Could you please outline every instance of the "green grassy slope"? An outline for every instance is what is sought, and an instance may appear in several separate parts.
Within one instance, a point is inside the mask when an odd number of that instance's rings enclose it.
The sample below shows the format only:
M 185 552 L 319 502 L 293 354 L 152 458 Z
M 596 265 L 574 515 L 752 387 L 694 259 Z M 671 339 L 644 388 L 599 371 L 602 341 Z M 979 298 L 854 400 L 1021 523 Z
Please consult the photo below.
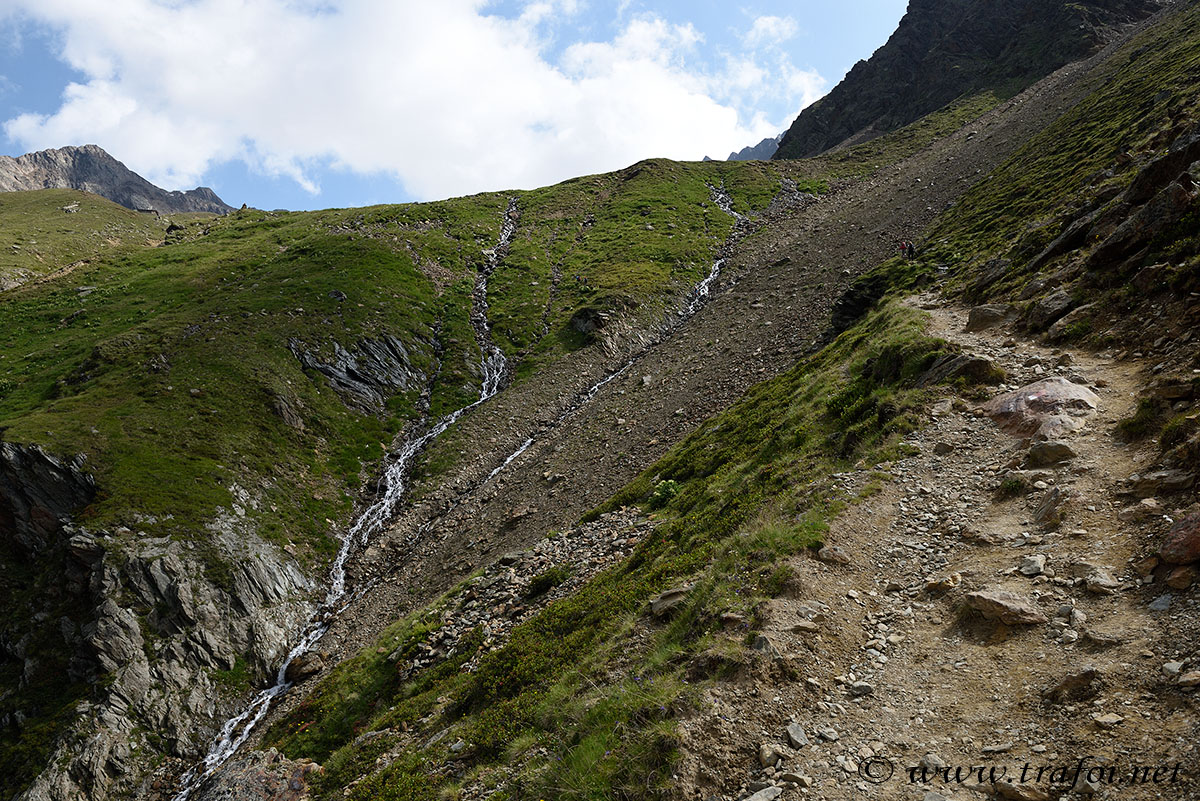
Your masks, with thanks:
M 96 195 L 76 190 L 57 189 L 36 191 L 0 193 L 0 290 L 42 277 L 80 260 L 105 257 L 127 250 L 144 248 L 162 240 L 169 222 L 155 216 L 132 211 Z
M 231 574 L 206 525 L 244 491 L 255 502 L 244 510 L 256 532 L 295 553 L 319 579 L 337 543 L 332 533 L 350 521 L 355 498 L 398 432 L 426 412 L 438 417 L 477 398 L 479 350 L 470 324 L 471 292 L 486 249 L 495 246 L 510 197 L 516 197 L 521 217 L 509 254 L 489 282 L 489 313 L 495 339 L 518 364 L 518 380 L 588 342 L 569 323 L 580 309 L 615 311 L 637 324 L 652 323 L 707 270 L 734 223 L 711 200 L 709 187 L 725 184 L 737 207 L 746 212 L 766 206 L 795 169 L 788 165 L 679 164 L 654 161 L 532 192 L 496 193 L 432 203 L 304 213 L 236 212 L 226 217 L 186 220 L 159 245 L 59 252 L 57 258 L 88 257 L 71 270 L 0 293 L 0 438 L 68 457 L 82 452 L 100 490 L 78 522 L 114 535 L 107 547 L 116 552 L 144 536 L 189 540 L 207 561 L 209 581 L 224 587 Z M 0 794 L 18 789 L 34 775 L 87 686 L 67 686 L 64 669 L 46 669 L 32 685 L 20 682 L 21 661 L 0 664 L 18 692 L 0 701 L 0 713 L 21 711 L 26 723 L 0 732 Z M 428 385 L 392 396 L 377 410 L 348 404 L 320 374 L 302 369 L 288 342 L 328 360 L 336 344 L 352 352 L 364 340 L 387 335 L 401 340 Z M 122 226 L 140 224 L 138 237 L 163 236 L 159 224 L 80 193 L 36 192 L 0 196 L 0 230 L 42 244 L 63 218 L 99 226 L 110 211 Z M 64 651 L 54 622 L 63 615 L 86 624 L 89 610 L 55 607 L 47 625 L 37 628 L 52 577 L 16 550 L 0 551 L 0 598 L 16 631 L 37 630 L 33 651 L 48 657 Z M 76 215 L 60 209 L 74 198 L 81 203 Z M 128 242 L 134 229 L 119 228 Z
M 653 797 L 668 778 L 673 742 L 669 719 L 686 707 L 696 688 L 685 681 L 689 661 L 706 651 L 741 648 L 721 631 L 720 616 L 731 611 L 753 621 L 756 604 L 786 582 L 776 563 L 785 556 L 819 543 L 825 521 L 842 503 L 828 492 L 827 476 L 863 455 L 878 461 L 890 456 L 898 435 L 911 429 L 925 391 L 914 389 L 914 378 L 951 347 L 923 336 L 920 314 L 893 304 L 881 309 L 820 353 L 779 378 L 762 384 L 671 452 L 606 505 L 648 504 L 659 482 L 673 482 L 679 493 L 659 509 L 660 525 L 625 564 L 604 573 L 515 630 L 509 644 L 486 657 L 473 674 L 457 670 L 471 648 L 407 682 L 398 681 L 397 666 L 385 656 L 436 630 L 437 608 L 397 623 L 373 646 L 341 667 L 266 737 L 288 755 L 325 761 L 330 769 L 320 781 L 320 798 L 341 797 L 344 784 L 361 779 L 351 798 L 431 798 L 462 781 L 498 776 L 508 765 L 521 765 L 510 798 L 551 794 L 559 798 Z M 669 625 L 655 630 L 648 646 L 630 652 L 628 638 L 641 619 L 647 598 L 686 578 L 697 583 L 684 609 Z M 447 725 L 453 729 L 440 746 L 424 751 L 414 748 L 381 773 L 373 774 L 374 756 L 401 741 L 400 732 L 414 726 L 431 735 Z M 460 737 L 470 744 L 465 778 L 447 778 L 438 770 L 448 745 Z M 355 738 L 365 731 L 384 731 L 365 752 Z
M 438 604 L 394 624 L 374 646 L 340 666 L 266 737 L 289 756 L 320 760 L 328 770 L 317 781 L 317 797 L 348 798 L 427 799 L 452 796 L 463 785 L 505 786 L 497 798 L 662 798 L 669 783 L 675 746 L 674 724 L 698 693 L 691 667 L 712 654 L 729 667 L 745 661 L 758 603 L 787 585 L 779 558 L 819 542 L 825 521 L 848 500 L 832 494 L 829 475 L 859 458 L 869 463 L 895 456 L 898 436 L 918 423 L 913 411 L 928 397 L 912 380 L 949 346 L 926 337 L 919 314 L 899 305 L 894 298 L 944 273 L 952 291 L 962 291 L 975 279 L 979 264 L 1000 254 L 1023 264 L 1064 228 L 1107 179 L 1123 187 L 1133 177 L 1118 168 L 1095 184 L 1092 175 L 1120 164 L 1127 149 L 1143 160 L 1169 145 L 1184 119 L 1195 119 L 1200 51 L 1200 10 L 1192 9 L 1145 34 L 1120 54 L 1086 101 L 1025 147 L 939 220 L 919 261 L 885 263 L 863 279 L 889 287 L 879 307 L 788 373 L 752 389 L 744 399 L 674 448 L 597 512 L 632 503 L 657 512 L 661 524 L 628 561 L 598 576 L 517 629 L 505 646 L 485 657 L 475 672 L 462 673 L 463 652 L 403 682 L 386 655 L 429 636 L 439 623 Z M 1199 250 L 1194 213 L 1161 237 L 1137 262 L 1078 286 L 1079 291 L 1122 294 L 1122 276 L 1162 257 L 1176 265 L 1176 293 L 1194 292 Z M 654 623 L 644 615 L 654 593 L 685 581 L 695 583 L 685 605 L 668 624 Z M 1018 270 L 1015 278 L 987 291 L 1011 299 L 1036 275 Z M 723 633 L 719 621 L 725 612 L 739 613 L 751 626 L 745 637 Z M 909 145 L 880 141 L 853 169 Z M 418 745 L 447 726 L 449 733 L 427 749 Z M 467 747 L 454 754 L 447 749 L 460 737 Z M 1049 265 L 1071 277 L 1070 262 Z M 400 756 L 377 762 L 379 755 L 394 751 Z

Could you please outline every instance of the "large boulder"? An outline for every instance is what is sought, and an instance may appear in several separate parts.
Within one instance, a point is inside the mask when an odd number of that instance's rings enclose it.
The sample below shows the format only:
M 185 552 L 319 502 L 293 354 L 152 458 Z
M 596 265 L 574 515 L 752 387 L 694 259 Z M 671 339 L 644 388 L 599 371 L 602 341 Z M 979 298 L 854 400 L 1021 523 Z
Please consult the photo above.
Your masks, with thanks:
M 1103 269 L 1112 265 L 1150 243 L 1152 239 L 1179 220 L 1189 211 L 1195 196 L 1183 182 L 1176 181 L 1165 187 L 1148 202 L 1134 213 L 1093 250 L 1088 259 L 1087 266 L 1089 270 Z
M 1042 380 L 996 397 L 985 404 L 983 408 L 986 414 L 994 420 L 1007 432 L 1015 436 L 1039 439 L 1056 439 L 1082 427 L 1087 417 L 1094 413 L 1100 400 L 1090 389 L 1058 376 Z
M 1005 379 L 1005 373 L 990 360 L 980 356 L 965 354 L 949 354 L 940 358 L 926 371 L 920 376 L 917 382 L 918 386 L 929 386 L 952 381 L 963 377 L 969 384 L 999 384 Z
M 1200 513 L 1193 513 L 1174 524 L 1167 534 L 1161 550 L 1161 556 L 1164 562 L 1171 564 L 1185 564 L 1200 561 Z
M 1059 289 L 1053 292 L 1035 302 L 1027 313 L 1027 321 L 1031 328 L 1039 331 L 1045 329 L 1069 312 L 1075 305 L 1075 301 L 1067 291 Z
M 976 332 L 986 330 L 1006 322 L 1013 314 L 1013 307 L 1009 304 L 998 303 L 977 306 L 971 309 L 968 316 L 968 321 L 965 328 L 965 332 Z
M 1091 315 L 1095 308 L 1095 304 L 1086 304 L 1072 310 L 1052 324 L 1047 331 L 1046 336 L 1051 341 L 1059 341 L 1067 337 L 1072 326 L 1081 323 Z
M 1029 625 L 1048 622 L 1047 616 L 1029 601 L 1009 591 L 998 589 L 987 589 L 970 593 L 965 598 L 970 607 L 979 611 L 987 618 L 998 620 L 1008 625 Z

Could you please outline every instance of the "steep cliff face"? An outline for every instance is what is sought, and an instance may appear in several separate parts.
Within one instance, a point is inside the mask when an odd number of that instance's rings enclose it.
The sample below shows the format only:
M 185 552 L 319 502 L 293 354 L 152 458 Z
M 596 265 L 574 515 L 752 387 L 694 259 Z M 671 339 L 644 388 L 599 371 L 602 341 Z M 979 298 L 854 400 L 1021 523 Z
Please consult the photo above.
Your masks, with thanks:
M 0 155 L 0 191 L 13 191 L 60 188 L 78 189 L 102 196 L 130 209 L 146 209 L 163 213 L 204 212 L 222 214 L 232 210 L 210 188 L 202 187 L 184 192 L 163 190 L 137 175 L 95 144 L 40 151 L 15 158 Z
M 990 90 L 1001 96 L 1011 95 L 1058 68 L 1097 49 L 1121 26 L 1145 18 L 1162 7 L 1160 0 L 1088 0 L 1081 2 L 1054 0 L 911 0 L 907 13 L 888 42 L 867 61 L 860 61 L 831 93 L 801 113 L 784 136 L 774 158 L 805 158 L 842 145 L 862 142 L 907 125 L 961 97 Z
M 0 671 L 14 681 L 0 701 L 0 765 L 4 768 L 6 792 L 21 785 L 22 762 L 43 752 L 64 717 L 74 717 L 73 737 L 60 739 L 53 753 L 55 769 L 41 772 L 24 797 L 45 801 L 101 797 L 112 791 L 127 791 L 154 748 L 174 754 L 197 755 L 207 742 L 194 723 L 222 714 L 253 673 L 268 672 L 312 611 L 313 584 L 294 561 L 262 540 L 239 512 L 255 501 L 249 492 L 238 491 L 235 506 L 218 514 L 208 526 L 212 544 L 207 548 L 126 530 L 87 530 L 70 521 L 97 493 L 84 459 L 59 460 L 34 447 L 5 442 L 0 443 L 0 597 L 6 610 L 0 629 Z M 213 553 L 220 554 L 227 567 L 220 576 L 213 573 Z M 153 744 L 138 732 L 154 730 Z

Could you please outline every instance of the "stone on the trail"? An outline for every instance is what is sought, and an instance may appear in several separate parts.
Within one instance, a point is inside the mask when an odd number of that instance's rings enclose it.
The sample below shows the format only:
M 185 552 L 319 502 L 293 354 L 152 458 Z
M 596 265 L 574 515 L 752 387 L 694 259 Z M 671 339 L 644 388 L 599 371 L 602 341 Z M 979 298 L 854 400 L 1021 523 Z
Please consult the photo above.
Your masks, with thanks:
M 849 686 L 849 694 L 853 697 L 863 697 L 873 694 L 875 690 L 874 686 L 866 682 L 861 681 L 855 682 Z
M 764 743 L 760 745 L 758 754 L 760 765 L 765 768 L 768 767 L 773 767 L 779 763 L 784 754 L 776 744 Z
M 1043 696 L 1049 701 L 1058 702 L 1074 699 L 1082 699 L 1094 694 L 1097 689 L 1096 685 L 1101 673 L 1094 667 L 1087 667 L 1067 675 L 1054 685 L 1043 692 Z
M 1160 555 L 1165 563 L 1178 565 L 1200 561 L 1200 513 L 1194 513 L 1175 523 L 1167 533 Z
M 821 739 L 831 742 L 834 742 L 840 739 L 839 733 L 831 727 L 821 727 L 814 730 Z
M 777 786 L 770 786 L 758 791 L 747 797 L 744 801 L 774 801 L 783 793 L 783 789 Z
M 795 748 L 801 748 L 810 744 L 803 727 L 797 723 L 793 722 L 787 725 L 786 732 L 789 743 Z
M 1048 329 L 1046 335 L 1049 340 L 1053 342 L 1060 341 L 1069 335 L 1073 326 L 1087 319 L 1095 309 L 1095 304 L 1086 304 L 1071 311 L 1052 324 Z
M 1120 581 L 1113 576 L 1109 571 L 1102 569 L 1098 569 L 1087 576 L 1084 580 L 1085 585 L 1088 590 L 1097 594 L 1112 594 L 1116 592 L 1120 589 L 1121 585 Z
M 1035 785 L 1029 784 L 1020 784 L 1007 780 L 994 783 L 993 788 L 997 795 L 1010 801 L 1050 801 L 1050 795 Z
M 692 585 L 685 585 L 680 587 L 670 589 L 660 594 L 651 601 L 650 609 L 652 614 L 659 617 L 664 616 L 684 602 L 692 590 Z
M 820 561 L 833 564 L 846 565 L 850 564 L 851 560 L 848 554 L 841 548 L 837 546 L 825 546 L 818 551 L 818 558 Z
M 1025 458 L 1024 467 L 1031 468 L 1048 467 L 1062 463 L 1076 458 L 1078 454 L 1066 443 L 1054 440 L 1035 442 L 1030 448 Z
M 1041 525 L 1056 527 L 1061 521 L 1061 508 L 1065 500 L 1063 492 L 1056 486 L 1045 493 L 1034 512 L 1034 520 Z
M 1015 436 L 1051 440 L 1082 428 L 1085 418 L 1095 412 L 1100 399 L 1091 390 L 1060 377 L 1051 377 L 998 396 L 983 405 L 984 412 L 1007 432 Z
M 807 620 L 802 620 L 792 626 L 791 630 L 795 633 L 800 633 L 809 634 L 818 632 L 820 629 L 819 624 L 813 621 Z
M 1028 625 L 1048 622 L 1048 618 L 1033 604 L 1009 591 L 997 589 L 987 589 L 970 593 L 966 597 L 968 605 L 982 613 L 986 618 L 999 620 L 1007 625 Z
M 1044 572 L 1047 560 L 1046 554 L 1035 554 L 1024 557 L 1019 567 L 1019 572 L 1028 577 L 1035 577 L 1040 575 Z
M 1182 673 L 1185 663 L 1178 661 L 1172 661 L 1163 664 L 1162 669 L 1164 674 L 1170 677 L 1178 676 Z
M 1014 310 L 1010 304 L 986 304 L 972 308 L 968 315 L 968 321 L 965 328 L 965 332 L 976 332 L 983 331 L 1003 323 L 1013 316 Z
M 1188 590 L 1196 580 L 1197 576 L 1197 570 L 1189 566 L 1179 566 L 1171 570 L 1168 574 L 1166 580 L 1167 585 L 1172 588 L 1178 590 Z
M 958 378 L 964 378 L 974 384 L 988 384 L 993 385 L 1001 383 L 1005 376 L 1004 371 L 999 368 L 989 359 L 977 355 L 957 354 L 949 354 L 940 358 L 917 379 L 917 386 L 930 386 L 951 381 Z
M 1151 611 L 1167 611 L 1170 609 L 1172 602 L 1172 595 L 1168 593 L 1155 598 L 1148 606 Z
M 811 788 L 814 784 L 813 779 L 805 775 L 792 772 L 785 772 L 777 775 L 778 780 L 782 782 L 795 784 L 802 788 Z
M 752 650 L 772 658 L 780 656 L 780 652 L 773 642 L 765 635 L 759 634 L 754 639 L 751 645 Z
M 930 594 L 940 594 L 956 588 L 962 584 L 962 574 L 955 572 L 928 581 L 925 586 L 925 591 Z
M 946 766 L 945 762 L 939 755 L 932 753 L 926 753 L 919 762 L 919 766 L 925 770 L 931 772 L 939 771 Z
M 1185 688 L 1191 688 L 1200 687 L 1200 671 L 1191 671 L 1180 675 L 1177 681 L 1178 685 Z
M 1132 476 L 1129 481 L 1132 493 L 1139 498 L 1147 498 L 1189 490 L 1195 483 L 1196 477 L 1195 473 L 1179 470 L 1163 470 L 1140 475 Z
M 1107 713 L 1103 714 L 1094 714 L 1093 719 L 1097 725 L 1103 728 L 1113 728 L 1124 722 L 1125 718 L 1119 714 L 1113 713 Z
M 1159 557 L 1152 555 L 1139 560 L 1133 564 L 1134 569 L 1137 574 L 1144 578 L 1150 576 L 1159 565 L 1160 561 Z
M 934 445 L 934 451 L 935 455 L 948 455 L 954 451 L 954 447 L 950 444 L 944 441 L 940 441 Z
M 311 651 L 300 655 L 291 661 L 285 672 L 285 677 L 288 682 L 295 683 L 302 681 L 321 672 L 325 667 L 324 659 L 320 653 Z
M 1084 631 L 1084 638 L 1094 645 L 1105 648 L 1120 645 L 1125 641 L 1125 637 L 1120 633 L 1112 631 L 1107 631 L 1092 629 L 1088 629 Z
M 1027 321 L 1033 330 L 1040 331 L 1045 329 L 1065 315 L 1074 307 L 1075 301 L 1071 294 L 1065 290 L 1060 289 L 1053 292 L 1035 302 L 1027 313 Z

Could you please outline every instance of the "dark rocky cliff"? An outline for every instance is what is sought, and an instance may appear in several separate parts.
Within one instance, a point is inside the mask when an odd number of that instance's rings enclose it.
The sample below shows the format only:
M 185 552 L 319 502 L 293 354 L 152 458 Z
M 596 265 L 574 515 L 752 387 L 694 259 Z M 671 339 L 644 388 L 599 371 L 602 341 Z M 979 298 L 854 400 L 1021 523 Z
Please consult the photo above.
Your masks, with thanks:
M 806 158 L 842 145 L 862 142 L 907 125 L 961 97 L 988 90 L 1010 96 L 1058 68 L 1095 50 L 1110 38 L 1115 28 L 1143 19 L 1161 8 L 1160 0 L 939 0 L 913 0 L 893 37 L 867 61 L 860 61 L 831 93 L 801 113 L 784 136 L 774 158 Z
M 184 192 L 164 190 L 148 182 L 95 144 L 40 151 L 15 158 L 0 155 L 0 191 L 14 191 L 59 188 L 78 189 L 102 196 L 130 209 L 152 210 L 162 213 L 203 212 L 224 214 L 232 210 L 210 188 L 202 187 Z

